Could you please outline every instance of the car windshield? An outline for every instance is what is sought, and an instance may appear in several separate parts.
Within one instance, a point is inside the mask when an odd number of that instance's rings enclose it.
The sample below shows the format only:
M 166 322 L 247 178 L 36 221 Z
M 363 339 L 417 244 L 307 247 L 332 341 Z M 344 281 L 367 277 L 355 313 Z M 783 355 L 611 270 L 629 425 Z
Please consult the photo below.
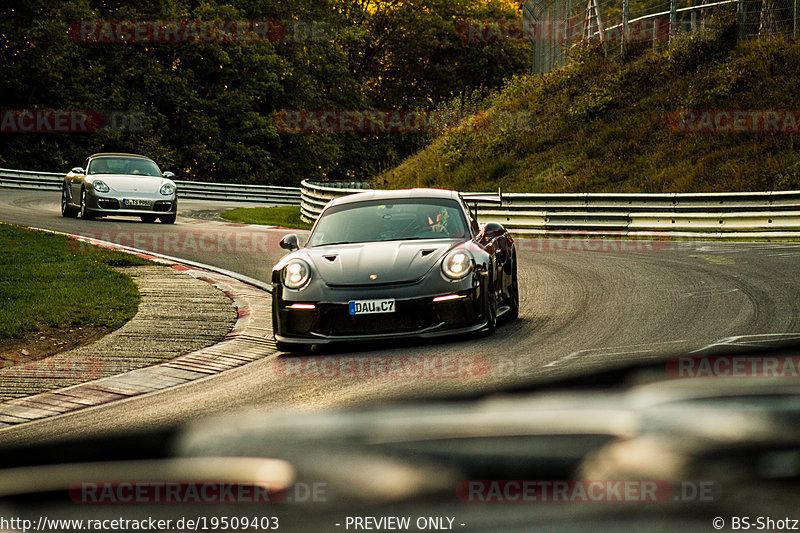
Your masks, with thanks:
M 326 211 L 317 224 L 309 240 L 309 246 L 319 246 L 343 243 L 358 243 L 400 240 L 456 238 L 466 238 L 468 234 L 466 221 L 458 203 L 447 199 L 405 199 L 371 201 L 348 204 L 334 207 Z
M 88 174 L 109 174 L 132 175 L 137 175 L 159 177 L 161 173 L 157 165 L 149 159 L 129 157 L 103 157 L 92 159 L 89 165 Z

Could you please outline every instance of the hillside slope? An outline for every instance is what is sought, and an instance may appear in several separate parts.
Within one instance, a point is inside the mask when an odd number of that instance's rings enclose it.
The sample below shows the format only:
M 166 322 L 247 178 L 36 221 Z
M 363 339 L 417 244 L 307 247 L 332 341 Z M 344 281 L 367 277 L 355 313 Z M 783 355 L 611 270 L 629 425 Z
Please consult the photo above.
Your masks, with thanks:
M 502 190 L 509 192 L 680 192 L 771 190 L 800 189 L 800 133 L 791 127 L 792 113 L 779 115 L 782 132 L 684 132 L 675 114 L 687 110 L 795 110 L 800 122 L 800 44 L 783 41 L 753 41 L 738 43 L 729 29 L 713 40 L 696 38 L 683 39 L 658 52 L 641 48 L 624 61 L 617 57 L 605 58 L 597 46 L 576 50 L 572 65 L 544 76 L 518 76 L 489 101 L 488 123 L 500 112 L 526 111 L 533 115 L 529 131 L 488 129 L 445 133 L 394 169 L 372 179 L 375 186 L 393 188 L 428 186 L 470 191 Z M 710 114 L 724 126 L 726 115 Z M 759 125 L 759 115 L 747 115 Z

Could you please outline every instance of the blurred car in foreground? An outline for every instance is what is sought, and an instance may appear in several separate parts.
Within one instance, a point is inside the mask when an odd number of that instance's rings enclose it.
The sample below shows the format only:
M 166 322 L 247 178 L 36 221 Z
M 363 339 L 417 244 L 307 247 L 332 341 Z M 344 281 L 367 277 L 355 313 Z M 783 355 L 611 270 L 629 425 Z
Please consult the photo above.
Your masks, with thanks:
M 162 172 L 153 160 L 140 155 L 116 153 L 99 153 L 88 157 L 83 167 L 75 167 L 66 175 L 63 183 L 61 201 L 61 212 L 63 217 L 76 217 L 80 214 L 82 219 L 91 219 L 107 216 L 135 216 L 146 222 L 153 222 L 158 218 L 162 223 L 171 224 L 175 222 L 177 210 L 177 187 L 171 179 L 175 175 L 170 172 Z
M 722 352 L 680 357 L 677 365 L 661 360 L 512 388 L 501 386 L 495 392 L 440 393 L 427 401 L 300 412 L 257 407 L 167 427 L 109 435 L 52 437 L 34 444 L 0 445 L 0 517 L 20 520 L 6 526 L 13 531 L 32 531 L 41 519 L 50 531 L 86 531 L 89 524 L 107 524 L 104 530 L 133 531 L 132 521 L 162 521 L 161 530 L 400 531 L 693 531 L 797 529 L 800 494 L 800 380 L 790 377 L 679 378 L 671 368 L 681 368 L 684 359 L 695 368 L 721 357 L 731 361 L 797 361 L 797 345 L 776 351 Z

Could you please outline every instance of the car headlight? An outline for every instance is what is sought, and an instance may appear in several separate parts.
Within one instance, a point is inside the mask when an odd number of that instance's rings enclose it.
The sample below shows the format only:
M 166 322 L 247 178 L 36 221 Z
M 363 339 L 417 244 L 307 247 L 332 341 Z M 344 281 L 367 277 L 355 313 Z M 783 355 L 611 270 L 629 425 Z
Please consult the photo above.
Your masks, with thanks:
M 298 259 L 293 259 L 284 268 L 284 283 L 288 288 L 295 289 L 301 289 L 306 286 L 310 279 L 310 267 L 305 261 Z
M 471 254 L 469 252 L 461 250 L 457 250 L 450 253 L 443 259 L 442 268 L 444 274 L 449 278 L 455 280 L 463 279 L 465 277 L 472 271 L 473 265 L 473 260 Z
M 92 185 L 95 191 L 102 193 L 107 193 L 111 190 L 110 189 L 107 184 L 100 180 L 95 180 Z
M 160 194 L 167 196 L 174 194 L 176 189 L 174 185 L 170 183 L 165 183 L 160 189 Z

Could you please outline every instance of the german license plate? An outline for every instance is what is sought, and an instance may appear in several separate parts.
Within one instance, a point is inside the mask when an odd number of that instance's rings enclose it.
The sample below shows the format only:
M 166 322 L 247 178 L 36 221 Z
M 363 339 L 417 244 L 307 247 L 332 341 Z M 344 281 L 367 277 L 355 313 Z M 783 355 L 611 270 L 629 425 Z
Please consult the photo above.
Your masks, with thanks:
M 349 315 L 386 313 L 393 313 L 395 310 L 395 299 L 383 299 L 381 300 L 371 300 L 349 301 Z
M 150 200 L 136 199 L 123 199 L 123 205 L 130 206 L 148 206 L 152 205 Z

